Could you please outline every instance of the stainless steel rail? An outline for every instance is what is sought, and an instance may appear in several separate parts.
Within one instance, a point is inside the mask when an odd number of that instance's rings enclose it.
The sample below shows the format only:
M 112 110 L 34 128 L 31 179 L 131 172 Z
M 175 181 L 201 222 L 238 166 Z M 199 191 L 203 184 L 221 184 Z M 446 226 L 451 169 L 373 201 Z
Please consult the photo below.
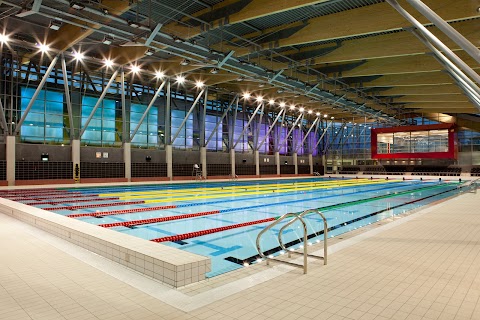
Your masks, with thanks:
M 457 186 L 457 189 L 460 189 L 466 187 L 468 188 L 466 192 L 470 192 L 473 191 L 476 195 L 478 187 L 478 186 L 480 182 L 480 178 L 475 178 L 477 179 L 469 180 Z
M 262 230 L 257 236 L 256 243 L 257 250 L 261 258 L 266 260 L 266 264 L 269 265 L 269 261 L 272 260 L 297 267 L 303 268 L 305 275 L 307 272 L 307 257 L 312 257 L 324 260 L 324 265 L 327 265 L 327 250 L 328 226 L 326 218 L 321 212 L 316 209 L 309 209 L 298 214 L 296 213 L 288 213 L 283 215 Z M 291 258 L 291 252 L 303 255 L 303 265 L 288 261 L 281 260 L 273 258 L 272 255 L 266 256 L 263 251 L 260 244 L 262 236 L 269 230 L 288 218 L 293 218 L 285 224 L 286 225 L 281 228 L 278 235 L 278 239 L 280 246 Z M 308 241 L 307 226 L 304 220 L 304 216 L 313 213 L 317 213 L 323 219 L 324 245 L 324 255 L 323 257 L 311 254 L 308 253 Z M 297 221 L 301 222 L 303 229 L 303 252 L 293 251 L 285 247 L 282 236 L 284 230 Z
M 302 254 L 299 252 L 293 251 L 286 248 L 283 242 L 283 236 L 282 238 L 283 231 L 294 223 L 299 219 L 304 217 L 309 214 L 316 213 L 322 218 L 323 222 L 324 246 L 324 253 L 323 257 L 307 253 L 308 256 L 324 260 L 324 265 L 328 264 L 327 263 L 327 251 L 328 243 L 327 245 L 328 233 L 328 228 L 327 221 L 325 217 L 319 210 L 315 209 L 310 209 L 304 211 L 298 215 L 286 224 L 279 230 L 278 240 L 282 249 L 288 252 L 290 258 L 291 253 Z M 305 241 L 304 245 L 305 247 L 309 244 Z

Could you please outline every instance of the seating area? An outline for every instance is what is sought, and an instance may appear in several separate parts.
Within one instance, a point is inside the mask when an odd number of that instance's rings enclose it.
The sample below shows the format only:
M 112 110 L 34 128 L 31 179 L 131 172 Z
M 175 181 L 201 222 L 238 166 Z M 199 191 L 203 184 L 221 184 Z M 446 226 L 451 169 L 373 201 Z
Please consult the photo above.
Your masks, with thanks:
M 444 176 L 460 176 L 461 172 L 461 168 L 455 167 L 451 167 L 431 166 L 422 166 L 418 167 L 414 167 L 413 170 L 412 175 L 423 175 Z
M 389 166 L 384 166 L 386 173 L 386 174 L 393 175 L 404 175 L 407 170 L 406 171 L 406 166 L 401 166 L 391 165 L 387 165 Z
M 480 167 L 472 167 L 471 172 L 471 176 L 479 177 L 480 175 Z
M 339 174 L 356 174 L 360 171 L 361 171 L 360 167 L 356 166 L 344 166 L 339 170 Z
M 363 174 L 376 175 L 374 174 L 385 175 L 386 173 L 386 171 L 384 167 L 382 166 L 367 166 L 363 173 Z

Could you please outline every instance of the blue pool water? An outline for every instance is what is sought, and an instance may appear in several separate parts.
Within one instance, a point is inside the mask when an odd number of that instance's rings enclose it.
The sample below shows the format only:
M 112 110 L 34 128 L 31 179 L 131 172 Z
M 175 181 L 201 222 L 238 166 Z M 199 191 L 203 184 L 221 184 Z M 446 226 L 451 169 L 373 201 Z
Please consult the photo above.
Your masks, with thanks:
M 82 215 L 74 218 L 88 223 L 99 225 L 160 218 L 171 219 L 183 215 L 206 213 L 195 217 L 182 216 L 182 219 L 142 224 L 127 226 L 122 225 L 109 227 L 113 230 L 148 240 L 209 230 L 265 219 L 271 219 L 289 212 L 301 212 L 308 209 L 320 208 L 328 220 L 329 236 L 335 236 L 410 210 L 418 208 L 456 193 L 458 184 L 438 181 L 396 181 L 357 179 L 336 179 L 317 178 L 313 179 L 245 181 L 237 182 L 174 184 L 55 189 L 19 194 L 3 194 L 2 196 L 63 215 Z M 202 235 L 196 234 L 183 240 L 162 242 L 163 244 L 194 253 L 211 257 L 213 270 L 206 276 L 210 277 L 243 267 L 244 263 L 254 263 L 258 255 L 255 244 L 258 232 L 271 222 L 265 222 Z M 317 214 L 306 217 L 310 241 L 322 240 L 323 225 Z M 279 225 L 262 238 L 262 248 L 278 254 L 279 250 L 276 234 L 283 224 Z M 302 236 L 299 223 L 295 223 L 283 233 L 285 243 L 292 242 Z M 137 208 L 142 212 L 130 212 Z

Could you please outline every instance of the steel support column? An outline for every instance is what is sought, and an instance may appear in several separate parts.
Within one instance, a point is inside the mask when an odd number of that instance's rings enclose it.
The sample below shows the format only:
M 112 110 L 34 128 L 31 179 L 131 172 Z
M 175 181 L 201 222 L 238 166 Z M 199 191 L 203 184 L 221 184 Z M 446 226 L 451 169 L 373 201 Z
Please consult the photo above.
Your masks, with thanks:
M 70 140 L 74 139 L 75 135 L 75 131 L 73 119 L 72 103 L 71 100 L 67 74 L 66 64 L 64 55 L 62 53 L 61 58 L 61 64 L 63 76 L 64 85 L 65 99 L 66 102 L 69 121 L 70 130 L 69 135 Z M 73 76 L 73 71 L 72 73 L 72 78 Z
M 204 92 L 204 90 L 202 90 L 198 95 L 195 100 L 191 107 L 187 113 L 180 126 L 175 134 L 172 139 L 171 143 L 173 144 L 183 128 L 188 119 L 188 118 L 193 111 L 197 104 L 200 100 L 201 99 Z
M 419 0 L 407 0 L 413 7 L 429 20 L 446 35 L 452 40 L 460 46 L 466 52 L 480 64 L 480 50 L 462 35 L 454 28 L 445 21 L 437 14 L 421 1 Z
M 23 113 L 21 118 L 18 122 L 14 132 L 15 133 L 14 135 L 19 133 L 20 129 L 28 114 L 37 98 L 39 94 L 46 82 L 58 59 L 58 55 L 54 57 L 54 58 L 51 62 L 44 75 L 42 79 L 36 89 L 26 108 Z
M 80 139 L 87 128 L 95 113 L 98 108 L 102 102 L 108 91 L 110 87 L 114 81 L 118 73 L 118 68 L 112 75 L 109 81 L 103 90 L 98 100 L 89 116 L 79 134 Z
M 155 93 L 146 109 L 134 130 L 132 134 L 129 138 L 128 142 L 131 142 L 142 124 L 148 113 L 158 97 L 162 90 L 165 85 L 165 82 L 163 82 L 160 86 Z
M 240 140 L 243 136 L 245 132 L 250 125 L 253 120 L 260 109 L 263 105 L 263 102 L 261 102 L 257 107 L 249 120 L 247 124 L 243 129 L 239 137 L 235 143 L 234 142 L 233 149 L 234 149 Z

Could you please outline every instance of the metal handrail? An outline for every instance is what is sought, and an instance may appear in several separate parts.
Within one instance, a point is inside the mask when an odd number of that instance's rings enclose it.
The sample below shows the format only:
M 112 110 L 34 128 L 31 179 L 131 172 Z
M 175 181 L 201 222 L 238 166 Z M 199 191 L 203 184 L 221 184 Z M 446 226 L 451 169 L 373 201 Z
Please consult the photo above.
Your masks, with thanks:
M 303 267 L 304 273 L 305 275 L 307 272 L 307 255 L 308 257 L 307 248 L 307 240 L 308 242 L 307 228 L 306 224 L 302 217 L 298 217 L 298 214 L 294 213 L 286 213 L 280 217 L 275 221 L 262 230 L 258 235 L 256 240 L 256 244 L 257 250 L 261 258 L 265 259 L 268 266 L 269 264 L 269 260 L 275 260 L 279 262 L 291 265 L 297 267 Z M 260 242 L 261 238 L 264 233 L 272 228 L 285 219 L 290 217 L 294 217 L 294 220 L 300 220 L 303 226 L 304 236 L 303 235 L 304 241 L 304 258 L 303 265 L 297 264 L 289 261 L 277 260 L 265 255 L 261 247 Z
M 478 179 L 469 180 L 457 186 L 457 189 L 460 189 L 464 187 L 469 187 L 468 192 L 470 192 L 473 188 L 473 191 L 476 195 L 477 191 L 478 185 L 480 181 L 480 178 L 476 178 Z
M 307 253 L 308 256 L 316 258 L 323 259 L 326 266 L 327 262 L 327 251 L 328 243 L 327 245 L 328 233 L 328 226 L 327 221 L 324 215 L 317 209 L 308 209 L 299 214 L 285 225 L 279 229 L 278 240 L 282 249 L 288 252 L 289 256 L 293 253 L 301 254 L 300 252 L 292 251 L 287 249 L 284 244 L 282 236 L 284 230 L 290 226 L 294 223 L 299 219 L 303 219 L 307 214 L 316 213 L 322 218 L 324 226 L 323 228 L 324 238 L 324 255 L 323 257 Z M 307 245 L 307 241 L 304 244 L 305 248 Z

